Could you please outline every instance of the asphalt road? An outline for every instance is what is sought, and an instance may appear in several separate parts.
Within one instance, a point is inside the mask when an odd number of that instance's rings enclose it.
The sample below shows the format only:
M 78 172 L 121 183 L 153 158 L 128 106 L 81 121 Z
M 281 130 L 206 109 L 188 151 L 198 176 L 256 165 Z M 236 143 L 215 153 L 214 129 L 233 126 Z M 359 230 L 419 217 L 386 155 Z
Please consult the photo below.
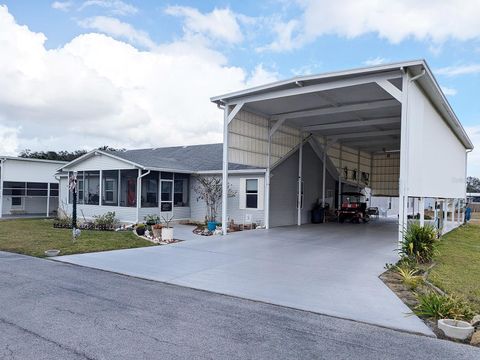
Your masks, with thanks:
M 0 359 L 370 359 L 403 359 L 480 359 L 480 349 L 436 339 L 404 333 L 331 317 L 145 280 L 62 263 L 0 252 Z

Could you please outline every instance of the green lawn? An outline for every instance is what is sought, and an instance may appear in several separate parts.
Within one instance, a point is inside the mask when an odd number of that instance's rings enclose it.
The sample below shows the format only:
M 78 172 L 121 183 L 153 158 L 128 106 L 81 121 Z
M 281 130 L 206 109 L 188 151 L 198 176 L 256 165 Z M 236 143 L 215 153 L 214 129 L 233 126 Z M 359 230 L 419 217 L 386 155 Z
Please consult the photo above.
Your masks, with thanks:
M 435 258 L 436 265 L 432 270 L 429 276 L 429 280 L 434 284 L 448 293 L 461 296 L 468 300 L 476 311 L 480 314 L 480 225 L 469 224 L 461 227 L 449 233 L 442 237 L 438 249 L 438 254 Z
M 73 243 L 71 229 L 59 229 L 53 228 L 53 220 L 48 219 L 16 219 L 14 220 L 4 220 L 0 221 L 0 250 L 40 257 L 44 257 L 44 251 L 50 249 L 56 249 L 61 250 L 60 255 L 74 254 L 110 250 L 142 247 L 155 245 L 150 242 L 139 238 L 130 231 L 119 232 L 107 231 L 93 231 L 83 230 L 79 239 Z

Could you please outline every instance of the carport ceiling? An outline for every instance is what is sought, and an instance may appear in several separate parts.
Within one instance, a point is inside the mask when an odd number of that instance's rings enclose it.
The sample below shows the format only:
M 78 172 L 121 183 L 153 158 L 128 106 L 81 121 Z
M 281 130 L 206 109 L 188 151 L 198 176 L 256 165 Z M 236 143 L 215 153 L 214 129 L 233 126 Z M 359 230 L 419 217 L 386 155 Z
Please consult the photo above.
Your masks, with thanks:
M 258 113 L 265 114 L 274 121 L 302 130 L 306 133 L 324 137 L 337 143 L 365 151 L 370 152 L 398 150 L 400 146 L 400 129 L 401 103 L 376 83 L 368 83 L 361 85 L 346 87 L 324 91 L 253 102 L 245 105 L 246 109 Z M 391 81 L 393 85 L 399 81 Z

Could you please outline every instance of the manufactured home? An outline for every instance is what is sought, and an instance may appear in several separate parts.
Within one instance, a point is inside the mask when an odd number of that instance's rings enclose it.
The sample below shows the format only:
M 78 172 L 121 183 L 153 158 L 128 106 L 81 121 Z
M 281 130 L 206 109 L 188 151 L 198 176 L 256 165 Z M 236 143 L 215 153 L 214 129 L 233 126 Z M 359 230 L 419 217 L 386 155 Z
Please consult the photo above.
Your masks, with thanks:
M 37 216 L 54 216 L 57 212 L 58 204 L 59 181 L 55 176 L 56 170 L 67 162 L 4 156 L 0 158 L 0 217 Z

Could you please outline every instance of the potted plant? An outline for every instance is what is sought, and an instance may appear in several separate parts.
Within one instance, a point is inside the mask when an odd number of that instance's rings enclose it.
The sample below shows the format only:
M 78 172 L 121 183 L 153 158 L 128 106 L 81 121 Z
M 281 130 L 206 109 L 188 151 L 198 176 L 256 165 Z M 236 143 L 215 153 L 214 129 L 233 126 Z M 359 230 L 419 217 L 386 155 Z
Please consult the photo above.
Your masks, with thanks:
M 160 239 L 162 238 L 161 233 L 162 235 L 162 231 L 163 225 L 161 224 L 156 224 L 152 226 L 152 232 L 154 237 L 158 239 Z
M 174 231 L 173 227 L 170 226 L 171 221 L 173 220 L 173 216 L 164 218 L 162 215 L 162 219 L 165 224 L 165 225 L 161 230 L 161 237 L 162 241 L 167 242 L 171 242 L 173 241 Z
M 137 234 L 137 235 L 142 236 L 145 234 L 145 230 L 146 230 L 145 224 L 138 224 L 135 229 L 135 230 Z
M 195 179 L 196 180 L 193 189 L 197 195 L 197 201 L 201 200 L 205 202 L 206 208 L 206 221 L 208 230 L 211 232 L 215 231 L 217 224 L 216 220 L 218 209 L 221 204 L 222 194 L 222 179 L 217 176 L 196 176 Z M 228 196 L 231 197 L 235 196 L 235 192 L 230 189 L 230 183 L 228 186 Z

